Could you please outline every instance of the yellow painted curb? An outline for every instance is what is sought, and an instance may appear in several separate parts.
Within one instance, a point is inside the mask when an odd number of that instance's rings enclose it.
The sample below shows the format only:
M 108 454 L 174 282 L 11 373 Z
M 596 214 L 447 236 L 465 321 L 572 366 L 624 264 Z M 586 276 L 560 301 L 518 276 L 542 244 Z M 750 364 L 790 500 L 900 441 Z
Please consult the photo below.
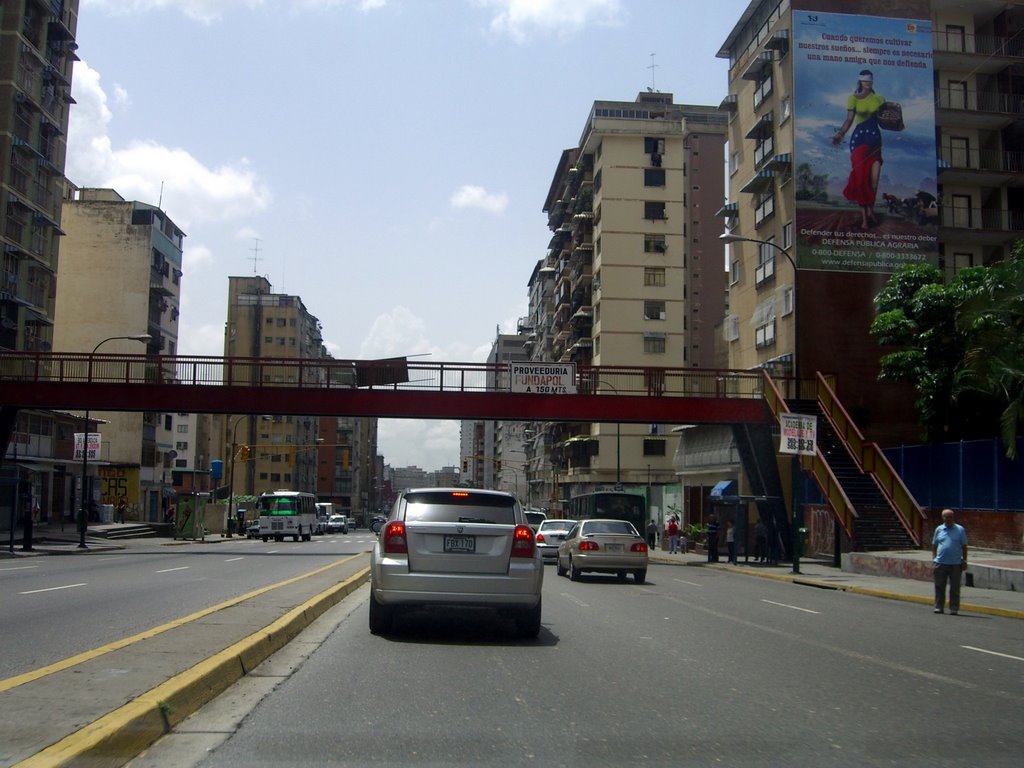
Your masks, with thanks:
M 264 628 L 172 678 L 27 759 L 15 764 L 14 768 L 53 768 L 78 765 L 87 760 L 90 766 L 122 766 L 129 758 L 137 755 L 184 719 L 221 693 L 292 639 L 314 620 L 370 578 L 368 566 L 346 580 L 306 601 Z

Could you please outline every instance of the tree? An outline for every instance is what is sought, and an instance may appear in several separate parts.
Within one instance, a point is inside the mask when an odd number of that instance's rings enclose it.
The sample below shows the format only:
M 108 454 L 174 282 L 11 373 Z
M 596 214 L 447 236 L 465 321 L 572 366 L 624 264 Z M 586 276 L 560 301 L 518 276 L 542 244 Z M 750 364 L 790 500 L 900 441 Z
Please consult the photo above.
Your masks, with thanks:
M 969 393 L 980 393 L 998 402 L 1001 408 L 999 416 L 1000 432 L 1007 456 L 1012 459 L 1017 457 L 1017 438 L 1024 419 L 1024 241 L 1018 241 L 1010 260 L 997 263 L 988 268 L 978 293 L 966 301 L 959 325 L 971 342 L 966 352 L 963 366 L 956 376 L 954 394 L 959 397 Z
M 986 314 L 984 320 L 968 321 L 969 307 L 987 307 L 991 304 L 986 298 L 991 277 L 989 268 L 977 267 L 962 270 L 945 286 L 939 268 L 924 264 L 907 267 L 894 274 L 875 300 L 878 313 L 870 329 L 881 345 L 895 348 L 881 357 L 879 378 L 884 381 L 911 383 L 918 391 L 917 410 L 925 441 L 959 439 L 998 435 L 998 399 L 989 379 L 994 370 L 967 377 L 969 351 L 980 349 L 985 341 L 980 331 L 995 324 Z

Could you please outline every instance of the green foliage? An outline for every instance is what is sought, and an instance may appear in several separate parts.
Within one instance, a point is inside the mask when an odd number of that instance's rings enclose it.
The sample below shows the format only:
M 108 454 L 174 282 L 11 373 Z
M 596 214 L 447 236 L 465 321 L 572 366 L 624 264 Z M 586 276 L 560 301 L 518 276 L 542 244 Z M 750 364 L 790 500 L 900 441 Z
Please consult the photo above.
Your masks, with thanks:
M 939 270 L 931 265 L 914 265 L 895 273 L 874 300 L 878 313 L 869 330 L 882 346 L 892 349 L 881 356 L 879 378 L 884 381 L 912 383 L 918 394 L 916 405 L 925 440 L 964 437 L 966 433 L 1001 434 L 1009 457 L 1015 456 L 1016 436 L 1024 414 L 1024 262 L 1024 244 L 1018 243 L 1011 258 L 988 267 L 975 267 L 962 270 L 946 285 Z

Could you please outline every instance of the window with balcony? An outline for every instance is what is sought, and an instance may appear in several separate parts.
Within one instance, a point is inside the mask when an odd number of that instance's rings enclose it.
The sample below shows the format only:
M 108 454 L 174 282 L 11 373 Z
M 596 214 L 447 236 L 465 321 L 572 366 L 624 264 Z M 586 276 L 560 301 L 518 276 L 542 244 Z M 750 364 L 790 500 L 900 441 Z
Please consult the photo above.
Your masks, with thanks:
M 656 235 L 650 234 L 644 236 L 644 253 L 665 253 L 668 249 L 665 235 Z
M 666 320 L 666 305 L 664 301 L 644 301 L 644 320 Z
M 775 321 L 773 318 L 771 321 L 755 328 L 755 347 L 761 348 L 774 345 L 775 341 Z
M 648 220 L 663 220 L 667 218 L 666 211 L 666 203 L 662 201 L 644 201 L 644 218 Z

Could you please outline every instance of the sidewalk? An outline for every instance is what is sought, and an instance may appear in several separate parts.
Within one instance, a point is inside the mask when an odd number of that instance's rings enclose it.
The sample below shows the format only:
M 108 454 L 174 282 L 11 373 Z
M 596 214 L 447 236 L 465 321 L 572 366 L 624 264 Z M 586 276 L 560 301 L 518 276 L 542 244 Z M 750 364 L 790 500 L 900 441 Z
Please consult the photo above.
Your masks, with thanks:
M 934 600 L 934 589 L 931 581 L 912 577 L 930 572 L 931 553 L 925 550 L 905 551 L 894 553 L 857 553 L 855 558 L 847 557 L 843 570 L 819 560 L 801 560 L 800 574 L 794 574 L 790 563 L 775 565 L 760 564 L 753 561 L 745 562 L 741 555 L 737 565 L 730 565 L 724 556 L 716 563 L 708 563 L 706 554 L 689 553 L 672 555 L 658 549 L 651 552 L 651 561 L 656 563 L 711 568 L 822 588 L 839 590 L 931 606 Z M 1024 620 L 1024 592 L 974 587 L 964 585 L 961 590 L 960 613 L 978 613 Z M 968 576 L 975 566 L 1006 569 L 1015 572 L 1024 571 L 1024 555 L 972 549 Z M 887 564 L 895 560 L 905 563 L 903 568 L 893 568 Z M 853 567 L 874 572 L 854 572 L 847 567 Z M 881 575 L 887 571 L 901 575 Z

